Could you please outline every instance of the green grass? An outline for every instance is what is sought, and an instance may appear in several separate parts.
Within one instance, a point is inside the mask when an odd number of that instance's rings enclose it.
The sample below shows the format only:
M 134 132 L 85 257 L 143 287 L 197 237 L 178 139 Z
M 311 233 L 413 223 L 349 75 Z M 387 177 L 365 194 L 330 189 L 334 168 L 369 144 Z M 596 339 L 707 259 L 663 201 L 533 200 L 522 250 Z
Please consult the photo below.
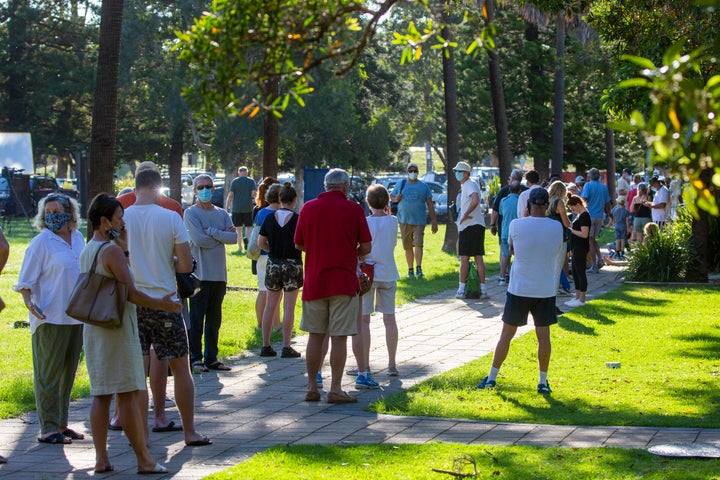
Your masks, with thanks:
M 635 479 L 666 480 L 717 479 L 717 465 L 715 461 L 670 459 L 654 456 L 642 450 L 611 448 L 572 449 L 566 448 L 542 448 L 523 446 L 505 447 L 481 445 L 438 444 L 418 445 L 368 445 L 347 447 L 306 445 L 271 448 L 234 467 L 206 477 L 213 480 L 248 479 L 333 479 L 354 480 L 377 479 L 432 479 L 453 478 L 448 475 L 432 472 L 433 468 L 452 471 L 454 460 L 467 454 L 475 460 L 478 474 L 477 479 L 551 479 L 556 480 Z M 474 469 L 467 463 L 461 473 L 471 473 Z
M 553 391 L 552 396 L 541 396 L 534 391 L 537 382 L 536 339 L 531 333 L 515 339 L 498 378 L 498 389 L 475 390 L 475 385 L 487 374 L 492 358 L 491 354 L 384 399 L 371 407 L 374 411 L 393 414 L 476 419 L 491 421 L 589 425 L 626 425 L 672 427 L 720 427 L 720 391 L 717 384 L 720 371 L 720 317 L 711 313 L 720 302 L 720 291 L 716 288 L 653 288 L 626 285 L 563 316 L 551 330 L 553 349 L 549 377 Z M 608 360 L 621 362 L 621 369 L 608 369 L 605 364 Z
M 20 295 L 12 291 L 12 286 L 16 284 L 26 247 L 36 232 L 24 220 L 14 219 L 10 228 L 5 227 L 5 232 L 11 246 L 10 259 L 0 278 L 0 294 L 8 306 L 0 315 L 0 349 L 4 354 L 4 360 L 0 365 L 0 418 L 10 418 L 35 408 L 33 389 L 30 333 L 28 328 L 14 328 L 15 322 L 27 322 L 28 314 Z M 227 246 L 228 285 L 243 287 L 240 291 L 228 291 L 223 306 L 223 323 L 220 334 L 219 357 L 227 357 L 259 348 L 261 341 L 260 333 L 256 331 L 255 306 L 257 277 L 251 274 L 251 262 L 246 256 L 236 254 L 237 246 Z M 438 233 L 434 235 L 426 229 L 425 252 L 423 267 L 427 277 L 423 279 L 408 279 L 403 276 L 398 283 L 397 304 L 401 305 L 419 297 L 456 287 L 458 263 L 455 257 L 441 251 L 446 226 L 441 225 Z M 498 252 L 496 237 L 488 235 L 486 239 L 487 261 L 489 275 L 497 272 Z M 83 361 L 79 368 L 72 398 L 77 398 L 89 395 L 89 381 Z M 396 250 L 396 259 L 401 275 L 407 271 L 402 249 L 399 245 Z M 296 325 L 299 325 L 302 302 L 298 301 L 296 308 Z M 274 333 L 273 341 L 281 341 L 281 333 Z M 303 333 L 296 329 L 296 334 Z

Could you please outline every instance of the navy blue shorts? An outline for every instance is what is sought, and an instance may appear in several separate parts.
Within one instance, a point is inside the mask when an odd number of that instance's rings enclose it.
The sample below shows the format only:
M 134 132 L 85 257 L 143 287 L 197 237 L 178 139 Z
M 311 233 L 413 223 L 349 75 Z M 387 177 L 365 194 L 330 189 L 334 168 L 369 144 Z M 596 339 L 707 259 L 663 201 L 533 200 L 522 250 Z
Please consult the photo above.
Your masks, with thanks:
M 502 318 L 502 322 L 515 326 L 525 326 L 528 322 L 528 314 L 532 313 L 535 327 L 540 327 L 549 326 L 557 323 L 556 306 L 555 301 L 557 297 L 536 298 L 517 296 L 508 292 Z

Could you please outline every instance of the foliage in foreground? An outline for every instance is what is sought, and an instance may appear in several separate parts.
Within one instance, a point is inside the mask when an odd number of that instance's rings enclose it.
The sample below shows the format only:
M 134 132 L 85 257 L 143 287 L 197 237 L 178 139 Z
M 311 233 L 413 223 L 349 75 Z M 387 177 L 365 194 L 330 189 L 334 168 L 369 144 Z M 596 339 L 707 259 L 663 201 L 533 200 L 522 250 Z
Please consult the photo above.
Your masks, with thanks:
M 436 443 L 420 445 L 363 445 L 350 447 L 303 445 L 273 447 L 230 469 L 205 477 L 212 480 L 237 479 L 264 479 L 270 476 L 274 479 L 338 479 L 348 480 L 383 479 L 439 479 L 452 477 L 433 472 L 433 468 L 452 471 L 454 459 L 468 454 L 476 461 L 478 476 L 473 478 L 540 479 L 567 480 L 621 479 L 680 480 L 717 478 L 717 463 L 713 461 L 668 459 L 651 455 L 647 451 L 613 448 L 570 449 L 566 448 L 543 448 L 524 446 L 503 447 L 499 446 L 446 444 Z M 466 464 L 461 472 L 472 473 L 472 465 Z
M 487 374 L 492 358 L 491 354 L 379 401 L 371 407 L 375 412 L 491 421 L 583 425 L 619 425 L 720 428 L 720 392 L 717 387 L 720 364 L 717 353 L 720 348 L 720 318 L 713 314 L 720 301 L 720 290 L 716 288 L 672 288 L 662 289 L 627 285 L 568 313 L 559 318 L 559 325 L 552 327 L 553 354 L 550 366 L 549 380 L 554 392 L 548 396 L 538 395 L 535 390 L 538 378 L 535 336 L 531 333 L 513 341 L 509 355 L 500 372 L 497 389 L 475 390 L 475 385 Z M 621 369 L 607 369 L 605 362 L 621 362 Z

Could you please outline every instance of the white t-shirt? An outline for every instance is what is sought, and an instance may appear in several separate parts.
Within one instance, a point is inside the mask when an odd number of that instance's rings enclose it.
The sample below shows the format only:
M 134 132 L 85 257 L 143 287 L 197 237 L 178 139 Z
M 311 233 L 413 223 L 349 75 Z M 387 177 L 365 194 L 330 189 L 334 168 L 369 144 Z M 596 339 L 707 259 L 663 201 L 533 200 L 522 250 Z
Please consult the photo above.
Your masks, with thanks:
M 514 247 L 514 259 L 508 292 L 520 297 L 541 298 L 555 297 L 556 293 L 560 264 L 556 261 L 559 250 L 564 247 L 562 226 L 560 222 L 546 217 L 527 217 L 515 219 L 511 222 L 509 228 L 509 243 Z
M 661 222 L 665 222 L 667 215 L 666 213 L 667 207 L 670 202 L 670 198 L 668 189 L 664 186 L 661 186 L 656 193 L 653 199 L 653 205 L 656 205 L 664 203 L 666 208 L 661 209 L 659 208 L 652 208 L 651 211 L 652 221 L 656 223 Z
M 618 180 L 617 183 L 617 195 L 626 199 L 627 195 L 628 192 L 629 194 L 630 188 L 630 184 L 625 178 L 621 176 Z
M 526 210 L 529 199 L 530 191 L 536 188 L 543 188 L 537 184 L 531 186 L 526 190 L 522 191 L 519 195 L 517 207 L 517 218 L 522 218 L 526 217 Z
M 484 215 L 480 202 L 471 213 L 469 218 L 460 223 L 460 221 L 464 215 L 464 212 L 468 211 L 472 201 L 471 195 L 476 192 L 478 196 L 478 202 L 480 199 L 480 188 L 474 180 L 468 178 L 465 182 L 461 184 L 460 201 L 460 211 L 457 222 L 459 232 L 470 226 L 475 225 L 480 225 L 485 226 Z
M 366 262 L 374 264 L 374 280 L 379 281 L 388 282 L 397 281 L 400 277 L 395 261 L 394 252 L 397 242 L 399 225 L 397 217 L 390 215 L 377 217 L 371 216 L 367 217 L 367 221 L 372 237 L 372 248 L 370 254 L 367 255 Z
M 155 297 L 161 297 L 177 290 L 173 257 L 175 245 L 189 242 L 189 236 L 182 219 L 176 212 L 168 210 L 155 204 L 148 205 L 132 205 L 125 211 L 124 219 L 128 233 L 128 246 L 130 253 L 130 263 L 134 274 L 136 287 L 142 292 Z

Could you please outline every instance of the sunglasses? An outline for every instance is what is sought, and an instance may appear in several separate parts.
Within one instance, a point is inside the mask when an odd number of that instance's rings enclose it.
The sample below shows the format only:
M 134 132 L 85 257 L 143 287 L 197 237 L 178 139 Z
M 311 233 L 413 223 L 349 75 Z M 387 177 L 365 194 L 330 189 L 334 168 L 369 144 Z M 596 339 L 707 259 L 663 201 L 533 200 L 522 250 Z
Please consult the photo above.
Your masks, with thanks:
M 206 189 L 212 189 L 213 187 L 213 185 L 199 185 L 195 188 L 199 191 Z
M 411 170 L 408 170 L 408 173 L 418 173 L 418 170 L 414 170 L 415 169 Z

